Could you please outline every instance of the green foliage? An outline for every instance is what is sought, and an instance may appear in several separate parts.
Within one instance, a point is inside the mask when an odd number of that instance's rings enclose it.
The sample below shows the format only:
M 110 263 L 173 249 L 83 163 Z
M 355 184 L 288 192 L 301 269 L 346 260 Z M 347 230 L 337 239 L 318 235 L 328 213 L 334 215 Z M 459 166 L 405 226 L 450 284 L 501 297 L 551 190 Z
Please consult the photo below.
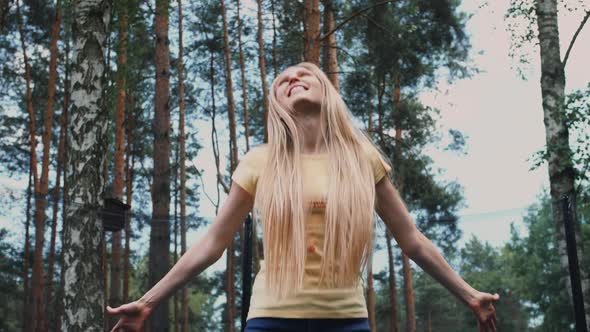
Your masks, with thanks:
M 507 254 L 502 255 L 499 251 L 487 243 L 483 243 L 473 237 L 461 251 L 462 260 L 461 271 L 464 278 L 470 285 L 479 290 L 493 294 L 497 292 L 500 296 L 500 302 L 496 305 L 497 317 L 503 317 L 498 319 L 498 330 L 505 331 L 526 331 L 528 323 L 528 317 L 521 301 L 521 295 L 518 291 L 518 288 L 521 284 L 519 278 L 509 270 L 510 265 L 505 261 L 511 256 Z M 474 330 L 477 328 L 475 319 L 471 319 L 469 326 Z
M 567 125 L 570 135 L 570 142 L 573 152 L 573 160 L 576 170 L 577 180 L 588 184 L 590 180 L 590 83 L 585 90 L 577 90 L 566 96 L 565 113 Z
M 8 240 L 8 231 L 4 228 L 0 228 L 0 294 L 2 294 L 2 298 L 0 301 L 0 331 L 18 331 L 21 327 L 21 321 L 23 305 L 22 267 L 23 265 L 22 256 L 17 249 Z
M 511 240 L 504 249 L 507 264 L 510 270 L 516 277 L 513 287 L 514 291 L 526 306 L 533 322 L 538 323 L 536 331 L 568 331 L 572 330 L 570 325 L 573 321 L 573 314 L 566 289 L 565 282 L 567 271 L 563 271 L 560 265 L 557 249 L 556 231 L 553 221 L 550 202 L 548 196 L 542 196 L 538 205 L 530 207 L 524 222 L 528 230 L 528 236 L 519 235 L 513 228 Z

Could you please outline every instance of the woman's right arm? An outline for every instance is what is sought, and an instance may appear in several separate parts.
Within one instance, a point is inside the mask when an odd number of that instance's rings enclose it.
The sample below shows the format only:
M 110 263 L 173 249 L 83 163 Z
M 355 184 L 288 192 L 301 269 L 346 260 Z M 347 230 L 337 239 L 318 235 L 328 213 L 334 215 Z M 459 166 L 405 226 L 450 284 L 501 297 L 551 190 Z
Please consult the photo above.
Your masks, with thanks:
M 108 314 L 121 315 L 120 319 L 113 329 L 114 332 L 119 328 L 129 329 L 133 331 L 140 330 L 144 322 L 154 309 L 158 305 L 191 279 L 202 272 L 220 258 L 233 239 L 234 235 L 242 224 L 253 205 L 253 196 L 234 182 L 232 182 L 229 194 L 207 232 L 199 242 L 192 245 L 164 277 L 138 300 L 113 309 L 108 307 Z

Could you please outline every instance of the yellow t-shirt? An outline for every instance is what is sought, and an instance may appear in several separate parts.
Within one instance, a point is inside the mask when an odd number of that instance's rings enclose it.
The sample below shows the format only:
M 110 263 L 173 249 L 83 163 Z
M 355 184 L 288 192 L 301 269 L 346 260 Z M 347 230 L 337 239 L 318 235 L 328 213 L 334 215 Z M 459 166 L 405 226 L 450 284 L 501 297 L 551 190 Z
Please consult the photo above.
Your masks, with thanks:
M 328 185 L 328 156 L 326 152 L 321 154 L 303 154 L 303 186 L 312 199 L 312 211 L 305 223 L 306 243 L 308 250 L 303 283 L 303 289 L 281 300 L 272 295 L 265 287 L 265 263 L 261 260 L 260 269 L 255 278 L 253 286 L 249 312 L 247 319 L 258 317 L 303 318 L 364 318 L 368 317 L 362 281 L 360 279 L 357 287 L 347 288 L 329 288 L 319 287 L 320 265 L 321 261 L 324 236 L 324 225 L 325 201 L 321 199 L 325 196 Z M 242 157 L 232 176 L 232 180 L 254 197 L 259 176 L 267 160 L 268 148 L 267 143 L 252 148 Z M 375 183 L 379 182 L 385 174 L 391 172 L 391 167 L 381 159 L 378 151 L 372 146 L 368 146 L 366 150 L 373 169 Z

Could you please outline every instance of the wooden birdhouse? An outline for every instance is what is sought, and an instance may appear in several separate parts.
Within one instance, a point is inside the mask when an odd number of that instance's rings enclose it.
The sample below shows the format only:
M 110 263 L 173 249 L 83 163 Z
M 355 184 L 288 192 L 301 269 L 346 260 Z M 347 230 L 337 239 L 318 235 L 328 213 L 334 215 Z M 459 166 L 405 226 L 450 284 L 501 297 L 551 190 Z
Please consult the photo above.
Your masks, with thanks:
M 122 202 L 122 201 L 116 198 L 106 198 L 104 202 L 105 203 L 101 213 L 102 217 L 104 231 L 108 231 L 113 232 L 119 231 L 123 229 L 125 225 L 126 218 L 128 218 L 128 211 L 130 210 L 131 206 Z

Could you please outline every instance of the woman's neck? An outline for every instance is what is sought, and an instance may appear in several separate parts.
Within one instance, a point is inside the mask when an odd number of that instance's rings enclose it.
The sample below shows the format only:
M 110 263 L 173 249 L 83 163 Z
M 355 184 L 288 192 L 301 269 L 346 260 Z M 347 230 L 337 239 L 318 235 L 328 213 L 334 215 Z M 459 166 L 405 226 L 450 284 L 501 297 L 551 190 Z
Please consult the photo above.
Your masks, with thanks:
M 326 152 L 326 147 L 323 141 L 321 131 L 321 127 L 320 125 L 321 121 L 319 112 L 315 112 L 311 113 L 300 113 L 296 120 L 298 123 L 299 137 L 302 138 L 302 143 L 301 151 L 305 154 L 313 154 Z

